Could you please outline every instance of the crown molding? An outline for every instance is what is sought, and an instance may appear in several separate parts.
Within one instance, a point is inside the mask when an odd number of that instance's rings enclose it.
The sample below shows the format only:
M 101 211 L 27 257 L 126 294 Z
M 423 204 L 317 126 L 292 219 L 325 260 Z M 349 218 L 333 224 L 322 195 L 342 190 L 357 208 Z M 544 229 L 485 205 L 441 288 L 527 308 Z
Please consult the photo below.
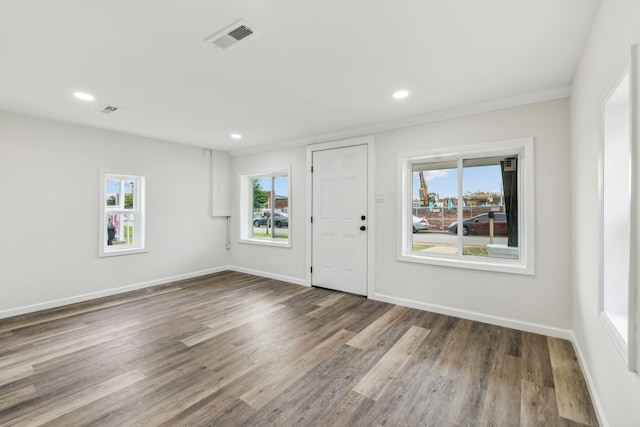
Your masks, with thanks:
M 234 157 L 313 144 L 363 136 L 440 121 L 514 107 L 570 97 L 571 87 L 567 85 L 533 92 L 529 92 L 521 94 L 463 106 L 411 116 L 405 118 L 357 127 L 348 128 L 293 140 L 230 151 L 229 155 Z

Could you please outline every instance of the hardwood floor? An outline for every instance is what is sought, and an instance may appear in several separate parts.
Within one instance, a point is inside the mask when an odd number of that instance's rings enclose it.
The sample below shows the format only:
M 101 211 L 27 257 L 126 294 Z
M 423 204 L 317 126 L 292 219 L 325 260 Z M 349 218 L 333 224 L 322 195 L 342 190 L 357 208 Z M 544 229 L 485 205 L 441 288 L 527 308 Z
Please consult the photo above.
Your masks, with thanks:
M 597 426 L 587 387 L 571 344 L 566 341 L 393 305 L 323 289 L 303 287 L 233 272 L 223 273 L 0 321 L 0 425 L 103 426 L 190 426 L 195 425 L 246 426 L 377 426 Z

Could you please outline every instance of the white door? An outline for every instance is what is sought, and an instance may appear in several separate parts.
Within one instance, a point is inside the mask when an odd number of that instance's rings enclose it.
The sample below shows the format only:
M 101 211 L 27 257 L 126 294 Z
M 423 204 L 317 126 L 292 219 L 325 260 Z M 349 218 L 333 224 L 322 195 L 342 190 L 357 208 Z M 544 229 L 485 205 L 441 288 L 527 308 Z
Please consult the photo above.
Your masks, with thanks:
M 312 285 L 367 296 L 367 230 L 368 226 L 367 203 L 367 145 L 349 147 L 312 152 Z

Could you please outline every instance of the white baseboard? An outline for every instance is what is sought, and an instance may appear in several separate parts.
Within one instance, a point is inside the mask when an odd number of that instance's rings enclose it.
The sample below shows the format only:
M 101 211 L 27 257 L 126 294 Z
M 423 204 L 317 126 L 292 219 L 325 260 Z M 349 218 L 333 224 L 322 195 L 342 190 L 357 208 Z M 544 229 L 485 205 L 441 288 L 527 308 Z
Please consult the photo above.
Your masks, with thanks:
M 576 354 L 584 375 L 598 421 L 599 425 L 602 427 L 610 427 L 605 415 L 604 409 L 598 395 L 596 387 L 587 365 L 584 353 L 573 331 L 571 331 L 571 338 Z
M 568 340 L 572 341 L 572 331 L 539 324 L 484 314 L 482 313 L 457 309 L 445 306 L 424 303 L 418 301 L 400 298 L 382 294 L 374 293 L 372 299 L 427 311 L 461 318 L 519 330 Z
M 599 424 L 604 427 L 609 427 L 600 399 L 581 347 L 573 331 L 534 323 L 521 321 L 438 305 L 430 304 L 408 299 L 400 298 L 378 293 L 374 293 L 371 299 L 432 312 L 510 328 L 570 340 L 573 345 L 586 380 Z M 304 286 L 310 286 L 304 278 L 297 278 L 229 265 L 153 280 L 106 290 L 95 292 L 0 311 L 0 319 L 16 316 L 113 295 L 207 275 L 224 271 L 234 271 L 273 279 Z
M 309 285 L 304 278 L 298 278 L 271 273 L 258 270 L 256 270 L 235 266 L 227 266 L 228 270 L 242 273 L 249 274 L 261 277 L 269 278 L 286 282 L 299 285 L 308 286 Z
M 456 309 L 444 306 L 423 303 L 418 301 L 400 298 L 377 293 L 373 295 L 372 299 L 418 309 L 462 318 L 491 324 L 568 340 L 573 344 L 576 354 L 584 375 L 598 421 L 600 426 L 605 427 L 609 427 L 602 404 L 599 398 L 595 384 L 588 368 L 584 354 L 575 334 L 572 330 L 557 328 L 528 322 L 524 322 L 516 320 L 469 311 Z
M 223 266 L 214 268 L 153 280 L 105 290 L 39 303 L 0 311 L 0 319 L 26 314 L 76 303 L 141 289 L 206 275 L 233 269 L 228 266 Z

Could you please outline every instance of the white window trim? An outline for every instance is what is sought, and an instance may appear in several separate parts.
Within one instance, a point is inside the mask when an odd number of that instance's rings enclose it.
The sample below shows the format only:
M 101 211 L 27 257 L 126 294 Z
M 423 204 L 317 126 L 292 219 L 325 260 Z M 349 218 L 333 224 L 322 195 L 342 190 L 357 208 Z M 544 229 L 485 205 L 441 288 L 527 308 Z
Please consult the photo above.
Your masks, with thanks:
M 638 209 L 637 188 L 640 182 L 638 154 L 636 148 L 638 141 L 638 130 L 639 112 L 636 98 L 638 84 L 637 75 L 638 71 L 637 45 L 633 44 L 630 48 L 626 58 L 604 93 L 600 101 L 599 116 L 599 157 L 598 161 L 599 209 L 599 274 L 598 317 L 603 327 L 621 356 L 629 371 L 637 371 L 636 352 L 636 301 L 637 267 L 635 262 L 638 252 L 638 237 L 637 221 L 640 214 Z M 629 79 L 629 199 L 630 238 L 628 243 L 628 257 L 629 261 L 628 278 L 625 291 L 628 305 L 627 316 L 617 316 L 613 313 L 607 312 L 605 308 L 605 249 L 604 223 L 605 219 L 604 204 L 605 195 L 604 190 L 605 170 L 604 166 L 605 144 L 605 108 L 609 100 L 620 84 L 624 79 L 626 75 Z M 626 326 L 626 336 L 621 335 Z
M 535 275 L 534 213 L 534 146 L 532 137 L 528 137 L 474 145 L 408 153 L 399 153 L 398 158 L 398 183 L 400 190 L 400 199 L 398 209 L 398 224 L 397 259 L 401 261 L 459 268 L 529 275 Z M 422 161 L 442 161 L 456 159 L 463 157 L 487 157 L 508 154 L 519 154 L 519 157 L 518 191 L 519 239 L 520 256 L 518 260 L 474 257 L 470 256 L 423 253 L 418 254 L 412 250 L 412 215 L 411 204 L 413 196 L 411 164 Z M 461 178 L 458 186 L 462 185 Z
M 239 230 L 238 243 L 274 247 L 291 248 L 292 234 L 291 222 L 289 223 L 287 241 L 283 241 L 262 239 L 252 237 L 253 223 L 253 195 L 252 180 L 256 178 L 261 178 L 275 176 L 284 176 L 288 177 L 288 213 L 290 222 L 292 218 L 292 190 L 291 167 L 274 169 L 267 171 L 262 171 L 245 173 L 241 173 L 239 177 Z
M 115 172 L 100 170 L 100 180 L 99 247 L 99 257 L 108 257 L 141 253 L 147 252 L 146 245 L 146 233 L 145 229 L 146 217 L 145 213 L 146 197 L 146 177 L 141 174 L 135 174 Z M 116 179 L 134 179 L 140 182 L 136 191 L 134 198 L 138 203 L 134 205 L 134 209 L 125 211 L 116 209 L 107 209 L 105 205 L 106 195 L 106 180 L 111 178 Z M 107 221 L 107 217 L 108 213 L 115 213 L 134 214 L 136 218 L 134 232 L 134 245 L 120 246 L 109 246 L 106 244 L 107 238 L 105 225 Z

